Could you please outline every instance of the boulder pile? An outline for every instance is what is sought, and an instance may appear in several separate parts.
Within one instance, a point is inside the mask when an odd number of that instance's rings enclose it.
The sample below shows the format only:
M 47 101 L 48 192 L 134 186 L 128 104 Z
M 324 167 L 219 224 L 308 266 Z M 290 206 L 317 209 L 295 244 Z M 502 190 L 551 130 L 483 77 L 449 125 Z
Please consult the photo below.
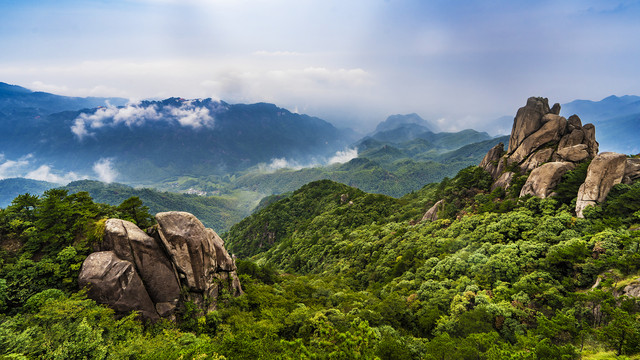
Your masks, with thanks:
M 572 115 L 567 119 L 559 115 L 561 106 L 557 103 L 550 107 L 546 98 L 532 97 L 527 100 L 526 105 L 518 110 L 514 120 L 507 151 L 502 142 L 488 151 L 479 166 L 491 174 L 494 181 L 491 189 L 501 188 L 508 189 L 516 176 L 528 174 L 527 180 L 520 190 L 520 197 L 530 195 L 541 198 L 555 196 L 554 190 L 566 172 L 573 170 L 579 163 L 591 161 L 587 171 L 587 176 L 578 193 L 575 211 L 578 217 L 583 217 L 583 210 L 589 206 L 604 202 L 609 192 L 614 185 L 621 183 L 630 184 L 640 178 L 640 158 L 630 158 L 623 154 L 606 152 L 598 154 L 599 146 L 595 136 L 595 127 L 592 123 L 583 125 L 578 115 Z M 436 220 L 439 202 L 426 212 L 423 220 Z
M 203 313 L 215 309 L 220 292 L 225 291 L 234 296 L 240 295 L 242 291 L 237 274 L 234 260 L 225 249 L 223 241 L 212 229 L 206 228 L 194 215 L 184 212 L 165 212 L 156 214 L 157 225 L 145 232 L 129 221 L 118 219 L 110 219 L 105 222 L 103 240 L 99 245 L 98 251 L 91 254 L 83 263 L 79 277 L 79 287 L 87 289 L 87 296 L 97 302 L 108 305 L 121 315 L 136 311 L 146 320 L 156 321 L 161 318 L 173 319 L 178 311 L 184 308 L 185 302 L 193 302 Z
M 571 116 L 568 120 L 559 115 L 561 106 L 556 103 L 551 109 L 548 104 L 548 98 L 530 97 L 525 106 L 518 110 L 514 120 L 508 148 L 506 152 L 502 143 L 491 149 L 479 165 L 491 174 L 495 181 L 494 188 L 499 187 L 508 188 L 516 172 L 523 173 L 532 172 L 523 188 L 519 196 L 531 195 L 543 198 L 552 195 L 552 190 L 558 183 L 564 173 L 573 169 L 577 163 L 591 159 L 598 153 L 598 144 L 595 138 L 595 126 L 591 124 L 582 125 L 580 118 L 576 115 Z

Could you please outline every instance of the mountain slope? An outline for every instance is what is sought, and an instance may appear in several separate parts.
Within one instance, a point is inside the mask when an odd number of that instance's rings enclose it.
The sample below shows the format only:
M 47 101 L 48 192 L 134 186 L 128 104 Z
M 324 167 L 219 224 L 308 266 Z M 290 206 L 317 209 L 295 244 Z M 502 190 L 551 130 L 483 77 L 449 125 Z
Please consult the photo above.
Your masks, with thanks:
M 7 158 L 18 158 L 31 153 L 35 159 L 59 169 L 87 175 L 93 173 L 93 165 L 101 159 L 110 158 L 115 171 L 119 172 L 119 182 L 152 183 L 172 176 L 189 174 L 198 176 L 231 173 L 280 158 L 306 163 L 319 158 L 327 158 L 353 141 L 351 132 L 342 132 L 327 122 L 318 118 L 294 113 L 271 104 L 229 104 L 208 99 L 194 100 L 172 98 L 161 101 L 149 101 L 117 107 L 111 106 L 80 110 L 74 109 L 74 104 L 88 104 L 81 99 L 63 97 L 47 94 L 52 108 L 68 110 L 46 115 L 39 110 L 23 107 L 31 104 L 18 99 L 36 95 L 24 89 L 10 87 L 0 99 L 5 105 L 0 116 L 0 141 L 4 145 L 3 152 Z
M 46 190 L 60 186 L 61 185 L 49 182 L 20 178 L 9 178 L 0 180 L 0 208 L 3 208 L 9 205 L 15 197 L 22 194 L 41 195 Z
M 233 225 L 249 214 L 258 201 L 258 197 L 247 194 L 234 197 L 205 197 L 201 196 L 158 191 L 151 189 L 137 189 L 121 184 L 106 184 L 101 182 L 89 180 L 84 180 L 71 183 L 64 187 L 70 193 L 85 191 L 97 202 L 104 203 L 117 206 L 130 197 L 135 196 L 140 198 L 145 206 L 148 206 L 151 214 L 168 211 L 184 211 L 192 213 L 197 217 L 207 226 L 212 228 L 221 233 L 229 229 Z

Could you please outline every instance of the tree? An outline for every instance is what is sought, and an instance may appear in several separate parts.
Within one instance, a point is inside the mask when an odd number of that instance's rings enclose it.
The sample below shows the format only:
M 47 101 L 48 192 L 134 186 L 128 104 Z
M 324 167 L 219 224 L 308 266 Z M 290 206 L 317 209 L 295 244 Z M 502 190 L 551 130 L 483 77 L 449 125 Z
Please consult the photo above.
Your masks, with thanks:
M 143 205 L 143 202 L 136 196 L 132 196 L 121 203 L 116 209 L 117 211 L 121 213 L 121 217 L 125 218 L 133 222 L 139 227 L 143 229 L 154 225 L 155 221 L 153 217 L 149 212 L 149 207 Z

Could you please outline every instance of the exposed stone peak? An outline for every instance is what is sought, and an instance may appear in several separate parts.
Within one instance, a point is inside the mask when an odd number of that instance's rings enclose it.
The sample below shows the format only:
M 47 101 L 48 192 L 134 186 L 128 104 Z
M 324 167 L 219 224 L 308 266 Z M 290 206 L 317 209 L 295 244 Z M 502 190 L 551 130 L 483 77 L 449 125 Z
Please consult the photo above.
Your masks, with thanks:
M 224 289 L 233 295 L 240 295 L 242 291 L 236 272 L 235 262 L 225 249 L 222 239 L 211 229 L 206 228 L 193 214 L 183 212 L 167 212 L 156 214 L 157 225 L 147 234 L 132 223 L 118 218 L 106 220 L 103 240 L 99 245 L 99 251 L 90 255 L 83 264 L 79 277 L 79 286 L 88 288 L 88 297 L 110 306 L 120 314 L 136 311 L 145 319 L 154 321 L 160 318 L 172 318 L 187 301 L 195 303 L 204 313 L 214 309 L 219 292 Z

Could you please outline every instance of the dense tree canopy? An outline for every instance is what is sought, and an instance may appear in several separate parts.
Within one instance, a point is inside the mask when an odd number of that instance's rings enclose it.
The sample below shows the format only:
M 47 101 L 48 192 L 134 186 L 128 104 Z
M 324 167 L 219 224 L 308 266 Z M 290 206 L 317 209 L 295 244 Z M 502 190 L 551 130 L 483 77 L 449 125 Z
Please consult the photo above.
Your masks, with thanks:
M 86 193 L 69 194 L 63 190 L 50 190 L 41 197 L 22 195 L 0 213 L 0 358 L 62 358 L 301 359 L 521 359 L 636 358 L 640 353 L 640 303 L 634 295 L 640 287 L 640 205 L 637 194 L 638 184 L 616 186 L 605 204 L 585 210 L 585 219 L 576 218 L 571 205 L 577 191 L 574 184 L 581 175 L 579 167 L 563 179 L 562 198 L 514 198 L 499 189 L 491 192 L 488 174 L 473 166 L 438 184 L 432 184 L 399 199 L 370 194 L 329 180 L 310 183 L 283 198 L 266 201 L 262 209 L 232 228 L 226 236 L 226 244 L 238 257 L 237 264 L 245 294 L 234 299 L 223 295 L 216 310 L 207 314 L 186 311 L 177 322 L 141 323 L 134 314 L 117 320 L 112 311 L 86 298 L 75 282 L 81 263 L 101 235 L 101 220 L 115 215 L 147 226 L 152 221 L 140 200 L 132 197 L 118 206 L 95 204 Z M 438 220 L 421 222 L 422 214 L 441 198 L 446 200 Z

